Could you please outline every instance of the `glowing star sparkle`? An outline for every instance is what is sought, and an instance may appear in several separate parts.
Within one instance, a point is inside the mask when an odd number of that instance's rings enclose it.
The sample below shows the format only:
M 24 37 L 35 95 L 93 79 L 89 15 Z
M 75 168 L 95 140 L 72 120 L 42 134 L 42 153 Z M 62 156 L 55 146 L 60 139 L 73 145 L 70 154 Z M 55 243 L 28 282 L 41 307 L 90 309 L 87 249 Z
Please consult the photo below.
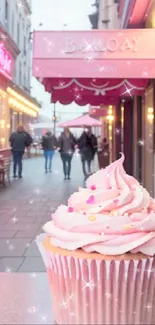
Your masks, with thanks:
M 11 268 L 7 267 L 5 271 L 5 272 L 10 273 L 11 273 Z
M 121 132 L 121 130 L 117 128 L 116 128 L 115 132 L 116 134 L 120 134 Z
M 124 86 L 126 90 L 126 91 L 121 94 L 122 95 L 126 95 L 126 94 L 130 96 L 132 99 L 133 97 L 131 93 L 132 90 L 136 88 L 134 87 L 128 88 L 125 84 Z
M 9 248 L 10 251 L 14 250 L 14 247 L 11 243 L 8 248 Z
M 68 306 L 67 302 L 63 301 L 64 302 L 60 303 L 60 306 L 64 308 L 65 309 L 69 308 L 68 307 Z
M 138 139 L 138 145 L 143 146 L 144 146 L 144 140 L 140 139 L 139 141 Z
M 14 217 L 11 219 L 14 224 L 18 222 L 18 219 L 15 217 Z
M 19 10 L 20 9 L 25 7 L 23 5 L 22 2 L 19 1 L 17 4 Z
M 76 100 L 81 99 L 81 96 L 82 95 L 78 94 L 75 96 Z
M 85 39 L 84 41 L 86 45 L 84 49 L 84 52 L 94 52 L 93 45 L 95 45 L 95 42 L 91 43 L 88 43 Z
M 86 59 L 88 63 L 92 62 L 94 59 L 94 55 L 90 55 L 86 56 L 85 60 Z
M 84 285 L 82 290 L 86 289 L 87 288 L 91 289 L 89 290 L 94 290 L 95 286 L 95 282 L 94 284 L 93 280 L 91 280 L 88 282 L 84 280 L 83 279 Z
M 111 299 L 112 298 L 112 294 L 108 292 L 106 293 L 105 294 L 106 298 Z
M 29 308 L 28 311 L 29 314 L 35 314 L 37 312 L 37 308 L 34 306 L 33 306 Z
M 36 272 L 35 274 L 34 272 L 29 275 L 33 278 L 37 277 L 36 276 Z
M 47 317 L 48 316 L 44 315 L 42 316 L 41 317 L 41 322 L 44 322 L 42 323 L 47 322 Z
M 153 305 L 152 307 L 152 304 L 148 304 L 144 307 L 147 308 L 148 311 L 152 309 Z

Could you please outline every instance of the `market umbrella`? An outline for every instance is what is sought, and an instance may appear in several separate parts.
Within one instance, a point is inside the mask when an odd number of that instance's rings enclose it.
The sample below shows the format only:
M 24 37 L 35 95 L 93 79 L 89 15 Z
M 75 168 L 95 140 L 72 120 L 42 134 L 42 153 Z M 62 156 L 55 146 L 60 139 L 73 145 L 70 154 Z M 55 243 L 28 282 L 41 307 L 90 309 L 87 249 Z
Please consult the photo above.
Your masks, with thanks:
M 57 126 L 60 127 L 64 128 L 65 127 L 80 128 L 84 126 L 91 127 L 101 127 L 102 125 L 102 123 L 100 121 L 89 116 L 89 114 L 84 114 L 86 115 L 83 115 L 75 119 L 69 120 L 63 123 L 58 124 Z

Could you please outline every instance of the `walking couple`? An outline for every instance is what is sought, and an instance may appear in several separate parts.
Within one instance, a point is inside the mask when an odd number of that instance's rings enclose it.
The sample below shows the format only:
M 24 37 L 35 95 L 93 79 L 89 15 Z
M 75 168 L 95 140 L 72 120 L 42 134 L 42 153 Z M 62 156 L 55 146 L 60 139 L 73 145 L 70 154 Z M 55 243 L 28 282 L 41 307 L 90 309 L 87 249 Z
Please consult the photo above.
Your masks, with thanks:
M 47 132 L 44 137 L 43 135 L 42 142 L 42 147 L 44 151 L 45 163 L 45 170 L 46 174 L 49 170 L 50 173 L 52 170 L 52 161 L 56 147 L 60 153 L 63 165 L 64 179 L 66 180 L 70 180 L 71 168 L 71 161 L 75 150 L 76 140 L 75 138 L 68 128 L 65 128 L 60 137 L 58 141 L 57 140 L 55 136 L 50 132 Z
M 97 151 L 97 140 L 96 136 L 92 133 L 91 128 L 84 128 L 84 130 L 80 138 L 76 139 L 72 133 L 70 132 L 69 128 L 65 128 L 60 137 L 59 142 L 59 149 L 61 156 L 62 161 L 63 163 L 64 179 L 70 179 L 71 167 L 71 163 L 74 151 L 75 151 L 76 145 L 79 149 L 79 151 L 81 155 L 82 166 L 85 179 L 92 172 L 91 169 L 91 164 Z

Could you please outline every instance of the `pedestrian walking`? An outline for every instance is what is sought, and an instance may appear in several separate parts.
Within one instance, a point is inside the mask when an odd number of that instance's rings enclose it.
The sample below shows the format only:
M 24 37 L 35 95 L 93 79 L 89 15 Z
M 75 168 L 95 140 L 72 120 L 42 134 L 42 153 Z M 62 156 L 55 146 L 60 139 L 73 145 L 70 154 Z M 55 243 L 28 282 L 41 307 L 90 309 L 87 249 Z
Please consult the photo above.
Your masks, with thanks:
M 55 136 L 49 131 L 42 137 L 42 139 L 41 144 L 44 151 L 45 163 L 45 171 L 46 173 L 49 172 L 47 171 L 52 172 L 52 161 L 55 151 L 55 150 L 57 146 L 57 140 Z
M 91 168 L 91 164 L 94 159 L 95 155 L 95 154 L 97 151 L 97 139 L 95 135 L 92 132 L 91 128 L 85 128 L 84 131 L 79 139 L 78 144 L 79 149 L 80 151 L 82 164 L 83 172 L 85 178 L 92 173 Z
M 25 149 L 25 148 L 29 148 L 33 141 L 31 135 L 27 132 L 25 131 L 23 126 L 21 125 L 20 124 L 17 128 L 17 131 L 12 133 L 9 139 L 12 151 L 13 161 L 13 177 L 16 178 L 17 176 L 17 169 L 18 171 L 18 177 L 21 178 L 22 178 L 22 160 Z
M 65 181 L 66 179 L 70 180 L 71 168 L 71 163 L 74 151 L 75 151 L 76 140 L 74 136 L 70 131 L 69 128 L 64 128 L 64 132 L 62 132 L 60 137 L 59 140 L 59 150 L 61 157 L 63 165 L 64 179 Z
M 109 146 L 107 138 L 103 138 L 103 140 L 101 146 L 102 151 L 103 155 L 103 168 L 107 167 L 109 164 Z

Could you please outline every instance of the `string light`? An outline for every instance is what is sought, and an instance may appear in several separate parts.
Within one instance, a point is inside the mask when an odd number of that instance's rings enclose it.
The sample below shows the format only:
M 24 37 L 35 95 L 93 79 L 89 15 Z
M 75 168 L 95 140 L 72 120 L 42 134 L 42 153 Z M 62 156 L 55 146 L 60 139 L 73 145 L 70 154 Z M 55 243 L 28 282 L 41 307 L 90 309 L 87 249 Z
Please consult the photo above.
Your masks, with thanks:
M 27 106 L 31 109 L 33 109 L 37 114 L 39 111 L 39 107 L 36 105 L 32 103 L 26 99 L 22 96 L 20 95 L 12 89 L 9 87 L 7 89 L 7 93 L 14 97 L 15 99 L 20 101 L 21 103 L 26 105 Z

